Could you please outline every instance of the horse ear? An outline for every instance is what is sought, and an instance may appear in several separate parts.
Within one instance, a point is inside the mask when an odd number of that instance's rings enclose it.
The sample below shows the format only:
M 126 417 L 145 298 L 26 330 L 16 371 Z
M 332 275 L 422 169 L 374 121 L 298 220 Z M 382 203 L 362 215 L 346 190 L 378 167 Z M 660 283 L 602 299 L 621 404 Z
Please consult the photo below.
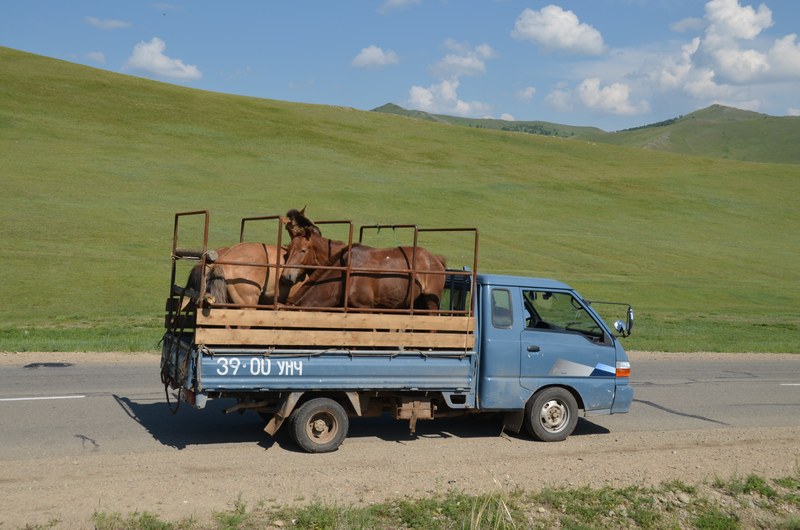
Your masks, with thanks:
M 303 209 L 300 210 L 300 214 L 304 216 L 305 216 L 305 210 L 307 206 L 308 205 L 304 205 Z

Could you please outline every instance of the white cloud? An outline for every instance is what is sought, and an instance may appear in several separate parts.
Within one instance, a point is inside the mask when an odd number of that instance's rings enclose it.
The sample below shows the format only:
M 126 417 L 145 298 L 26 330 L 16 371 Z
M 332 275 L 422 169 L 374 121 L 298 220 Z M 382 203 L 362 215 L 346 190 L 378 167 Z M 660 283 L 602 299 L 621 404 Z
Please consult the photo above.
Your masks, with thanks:
M 362 49 L 356 57 L 351 61 L 351 66 L 358 68 L 377 68 L 398 63 L 398 56 L 394 51 L 390 50 L 385 51 L 381 48 L 371 44 L 369 47 Z
M 485 62 L 474 56 L 464 56 L 449 54 L 430 68 L 437 78 L 445 78 L 458 77 L 463 75 L 470 76 L 485 74 Z
M 629 85 L 622 83 L 615 83 L 602 87 L 599 78 L 585 79 L 576 89 L 576 93 L 582 104 L 590 110 L 622 115 L 634 115 L 649 111 L 649 106 L 646 101 L 635 105 L 630 101 L 631 90 Z
M 531 101 L 536 93 L 536 88 L 529 86 L 522 89 L 516 91 L 515 95 L 517 99 L 524 101 Z
M 682 90 L 701 102 L 712 100 L 716 101 L 720 98 L 732 98 L 732 92 L 729 86 L 717 84 L 714 79 L 715 75 L 714 71 L 706 68 L 697 68 L 691 70 L 682 83 Z
M 502 115 L 501 113 L 500 119 L 506 121 L 515 121 L 515 120 L 514 116 L 508 113 L 503 113 Z
M 710 42 L 725 41 L 732 39 L 754 39 L 761 31 L 773 25 L 772 14 L 769 8 L 762 3 L 757 11 L 750 6 L 741 6 L 738 0 L 710 0 L 705 7 L 706 18 L 709 23 L 706 33 L 706 40 Z
M 800 77 L 800 46 L 796 41 L 797 35 L 793 33 L 780 39 L 776 40 L 768 53 L 768 59 L 770 66 L 770 78 L 777 81 L 790 80 L 798 80 Z
M 791 108 L 787 109 L 787 115 L 792 116 L 800 116 L 800 108 L 789 107 Z
M 457 94 L 460 83 L 457 79 L 450 79 L 426 87 L 414 86 L 410 89 L 408 105 L 411 108 L 433 113 L 448 114 L 459 116 L 478 116 L 490 114 L 490 106 L 477 101 L 467 102 L 459 99 Z
M 479 76 L 486 72 L 486 61 L 496 56 L 492 47 L 487 44 L 483 44 L 473 47 L 466 43 L 461 43 L 449 38 L 443 46 L 450 53 L 430 67 L 431 74 L 441 81 L 426 87 L 413 85 L 409 92 L 408 107 L 434 113 L 474 117 L 487 116 L 491 114 L 491 106 L 479 101 L 464 101 L 458 97 L 458 90 L 461 83 L 460 79 L 465 76 Z
M 124 21 L 112 19 L 107 19 L 103 20 L 95 17 L 86 17 L 85 20 L 87 23 L 96 28 L 106 30 L 127 28 L 131 26 L 129 23 Z
M 678 89 L 683 85 L 693 69 L 692 57 L 698 50 L 700 43 L 700 38 L 696 37 L 688 44 L 683 45 L 679 53 L 675 55 L 668 55 L 663 58 L 660 67 L 650 74 L 656 86 L 665 89 Z
M 631 100 L 631 88 L 628 84 L 616 82 L 603 87 L 599 78 L 590 78 L 582 81 L 578 86 L 571 90 L 567 89 L 556 89 L 547 96 L 546 101 L 552 108 L 562 111 L 568 111 L 580 108 L 599 113 L 618 115 L 635 115 L 644 113 L 650 110 L 649 104 L 645 100 L 635 104 Z
M 690 17 L 681 20 L 670 25 L 670 29 L 675 32 L 681 33 L 693 31 L 697 31 L 701 30 L 706 26 L 706 22 L 701 18 L 694 17 Z
M 156 75 L 174 79 L 193 80 L 202 78 L 202 74 L 196 65 L 185 65 L 182 60 L 170 58 L 164 54 L 166 47 L 165 42 L 156 36 L 149 42 L 140 42 L 134 48 L 132 54 L 126 62 L 126 67 L 151 73 Z
M 576 15 L 571 11 L 565 11 L 560 6 L 548 5 L 537 12 L 527 7 L 518 17 L 511 35 L 516 39 L 533 41 L 545 49 L 566 51 L 572 53 L 590 55 L 598 55 L 603 53 L 605 47 L 600 32 L 587 23 L 581 23 Z
M 448 39 L 445 43 L 445 47 L 450 53 L 446 54 L 443 58 L 431 67 L 431 71 L 436 78 L 443 79 L 447 79 L 458 78 L 462 76 L 475 76 L 484 74 L 486 70 L 486 60 L 493 58 L 495 54 L 494 50 L 487 44 L 482 44 L 474 48 L 465 43 L 460 43 L 452 39 Z
M 721 49 L 710 51 L 714 61 L 716 77 L 721 81 L 725 81 L 737 84 L 746 83 L 757 79 L 769 71 L 770 67 L 766 55 L 755 50 L 751 49 L 742 50 L 734 48 L 722 48 Z
M 705 5 L 706 28 L 701 36 L 682 46 L 679 52 L 664 55 L 660 61 L 651 61 L 658 66 L 644 72 L 651 82 L 650 89 L 659 92 L 674 92 L 687 94 L 702 104 L 713 102 L 724 102 L 742 108 L 759 108 L 783 89 L 775 88 L 776 83 L 786 83 L 786 90 L 797 91 L 787 83 L 800 81 L 800 46 L 795 33 L 776 38 L 767 38 L 763 33 L 774 24 L 771 10 L 763 3 L 757 8 L 741 4 L 739 0 L 710 0 Z
M 86 59 L 99 64 L 106 64 L 106 59 L 104 53 L 100 52 L 90 52 L 86 54 Z

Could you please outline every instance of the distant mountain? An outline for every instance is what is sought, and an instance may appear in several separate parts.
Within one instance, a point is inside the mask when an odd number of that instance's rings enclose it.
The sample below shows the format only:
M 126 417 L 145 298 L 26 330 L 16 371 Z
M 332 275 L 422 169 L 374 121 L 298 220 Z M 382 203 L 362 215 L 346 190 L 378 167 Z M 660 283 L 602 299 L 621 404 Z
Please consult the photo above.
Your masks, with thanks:
M 405 109 L 395 104 L 389 103 L 372 110 L 378 112 L 398 115 L 416 119 L 448 124 L 461 126 L 517 132 L 567 138 L 578 136 L 605 133 L 601 129 L 593 127 L 572 126 L 540 121 L 513 121 L 497 119 L 487 119 L 465 118 L 436 114 L 432 114 L 422 111 Z
M 539 121 L 509 121 L 494 119 L 474 119 L 454 117 L 404 109 L 394 104 L 388 104 L 372 110 L 412 118 L 456 125 L 520 132 L 577 139 L 706 157 L 747 161 L 800 164 L 800 117 L 778 117 L 720 105 L 714 105 L 689 114 L 660 122 L 615 132 L 606 132 L 598 128 L 572 126 Z

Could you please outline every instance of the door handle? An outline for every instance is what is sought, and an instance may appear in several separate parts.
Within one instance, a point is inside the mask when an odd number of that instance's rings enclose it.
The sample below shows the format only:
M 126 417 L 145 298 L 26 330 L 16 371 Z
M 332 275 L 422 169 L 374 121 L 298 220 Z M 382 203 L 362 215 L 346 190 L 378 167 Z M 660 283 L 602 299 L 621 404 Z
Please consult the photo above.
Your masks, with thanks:
M 528 345 L 527 347 L 527 351 L 530 352 L 540 352 L 540 347 L 537 345 Z

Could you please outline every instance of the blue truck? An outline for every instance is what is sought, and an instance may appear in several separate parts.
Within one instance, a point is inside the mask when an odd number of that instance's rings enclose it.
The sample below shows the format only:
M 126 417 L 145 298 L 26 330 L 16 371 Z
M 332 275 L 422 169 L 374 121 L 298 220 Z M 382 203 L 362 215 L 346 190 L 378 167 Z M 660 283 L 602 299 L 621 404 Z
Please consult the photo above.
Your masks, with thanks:
M 285 422 L 295 443 L 309 453 L 336 451 L 348 435 L 349 417 L 388 415 L 407 421 L 413 433 L 418 421 L 457 415 L 498 414 L 505 428 L 515 432 L 525 431 L 540 441 L 561 441 L 573 433 L 580 411 L 586 416 L 627 413 L 633 399 L 629 360 L 619 338 L 631 333 L 634 312 L 628 304 L 615 304 L 625 316 L 610 328 L 596 311 L 600 302 L 588 302 L 568 285 L 551 279 L 478 273 L 472 267 L 449 271 L 439 311 L 364 312 L 339 308 L 327 310 L 299 310 L 277 302 L 268 306 L 243 308 L 211 303 L 202 294 L 175 285 L 175 262 L 189 258 L 206 265 L 214 256 L 207 248 L 207 219 L 202 251 L 182 251 L 173 243 L 173 279 L 167 310 L 162 349 L 161 376 L 167 390 L 177 391 L 179 401 L 202 409 L 211 398 L 233 398 L 237 401 L 226 412 L 254 410 L 266 420 L 265 432 L 273 436 Z M 195 303 L 185 305 L 187 296 Z M 402 271 L 413 277 L 414 270 Z

